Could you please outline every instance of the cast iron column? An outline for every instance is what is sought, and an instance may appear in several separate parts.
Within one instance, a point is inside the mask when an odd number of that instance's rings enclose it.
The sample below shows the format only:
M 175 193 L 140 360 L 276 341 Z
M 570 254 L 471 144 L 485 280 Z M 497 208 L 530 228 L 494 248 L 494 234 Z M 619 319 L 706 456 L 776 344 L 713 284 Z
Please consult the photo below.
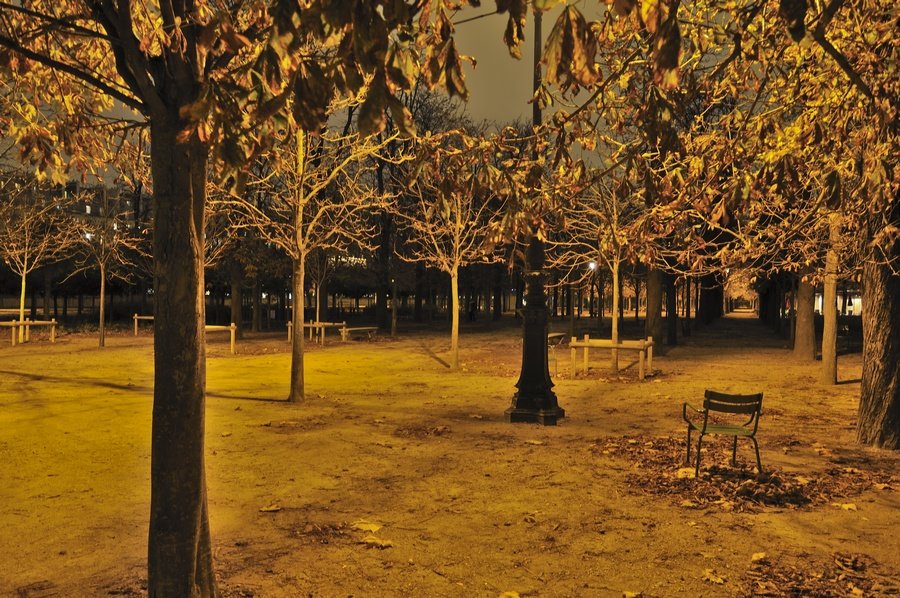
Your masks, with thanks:
M 512 423 L 523 422 L 532 422 L 544 425 L 555 425 L 565 414 L 564 410 L 558 406 L 556 394 L 552 391 L 553 384 L 550 377 L 548 363 L 548 313 L 545 302 L 543 266 L 544 260 L 544 251 L 543 242 L 536 237 L 532 237 L 526 253 L 526 292 L 525 305 L 521 310 L 523 321 L 523 336 L 522 363 L 520 377 L 516 385 L 518 392 L 514 395 L 511 406 L 506 412 L 507 420 Z

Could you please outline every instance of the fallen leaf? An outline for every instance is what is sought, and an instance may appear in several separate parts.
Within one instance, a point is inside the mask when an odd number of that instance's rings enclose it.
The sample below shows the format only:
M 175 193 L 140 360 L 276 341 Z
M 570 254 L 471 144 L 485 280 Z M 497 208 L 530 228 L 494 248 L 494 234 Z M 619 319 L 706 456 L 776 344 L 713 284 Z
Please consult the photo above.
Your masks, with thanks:
M 389 548 L 393 546 L 393 543 L 389 540 L 383 540 L 371 534 L 363 538 L 360 543 L 374 548 L 383 549 Z
M 874 488 L 878 490 L 892 490 L 892 488 L 889 484 L 883 483 L 877 483 L 873 484 Z
M 233 434 L 230 432 L 226 432 L 221 434 L 222 437 L 229 437 Z
M 676 473 L 676 478 L 680 479 L 689 478 L 695 478 L 695 468 L 691 467 L 685 467 L 683 468 L 679 468 Z
M 626 591 L 624 592 L 623 593 L 623 598 L 641 598 L 644 596 L 642 592 L 636 592 Z
M 259 509 L 260 512 L 270 513 L 271 512 L 277 512 L 283 509 L 277 504 L 270 504 Z
M 688 508 L 694 508 L 698 506 L 698 505 L 699 504 L 694 501 L 690 500 L 683 500 L 680 505 L 681 507 Z
M 752 563 L 756 563 L 764 561 L 767 559 L 767 553 L 763 552 L 752 553 L 754 554 L 751 557 L 751 561 Z
M 520 596 L 518 592 L 512 591 L 506 591 L 499 594 L 498 598 L 520 598 Z
M 705 569 L 703 575 L 702 580 L 710 582 L 716 584 L 724 584 L 726 580 L 722 577 L 718 575 L 711 569 Z
M 382 528 L 380 524 L 363 520 L 359 520 L 351 524 L 351 528 L 361 531 L 375 532 Z
M 526 439 L 525 444 L 534 445 L 543 445 L 544 443 L 543 441 L 539 440 L 527 440 Z

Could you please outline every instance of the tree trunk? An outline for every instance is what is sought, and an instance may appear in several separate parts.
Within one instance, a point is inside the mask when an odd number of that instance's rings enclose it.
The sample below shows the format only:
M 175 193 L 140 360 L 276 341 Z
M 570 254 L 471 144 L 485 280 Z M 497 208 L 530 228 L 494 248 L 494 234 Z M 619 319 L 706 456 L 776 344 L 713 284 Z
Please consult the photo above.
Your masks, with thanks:
M 645 336 L 652 336 L 656 347 L 662 346 L 663 337 L 663 324 L 661 315 L 662 307 L 662 272 L 656 268 L 648 270 L 647 274 L 646 291 L 646 303 Z
M 51 315 L 52 285 L 52 274 L 50 268 L 45 268 L 43 274 L 44 289 L 43 290 L 43 317 L 46 319 L 50 319 Z
M 105 347 L 105 320 L 106 316 L 105 311 L 105 298 L 106 276 L 106 271 L 105 266 L 101 263 L 99 268 L 100 272 L 100 297 L 99 320 L 99 347 Z
M 824 320 L 822 346 L 822 383 L 828 385 L 837 384 L 837 278 L 839 267 L 838 244 L 840 240 L 840 222 L 837 215 L 831 215 L 830 220 L 830 244 L 826 256 L 823 296 L 823 316 Z M 846 293 L 844 299 L 844 307 L 846 307 Z
M 621 283 L 619 269 L 619 263 L 612 264 L 612 294 L 611 325 L 611 339 L 613 346 L 611 349 L 610 371 L 614 374 L 618 372 L 618 352 L 615 346 L 619 340 L 619 328 L 621 293 Z
M 413 305 L 413 321 L 419 323 L 423 322 L 423 309 L 425 286 L 424 276 L 425 276 L 424 268 L 421 263 L 416 263 L 415 268 L 415 299 Z
M 252 290 L 253 295 L 252 299 L 251 314 L 251 331 L 255 333 L 261 331 L 261 315 L 262 308 L 261 304 L 259 279 L 255 278 L 253 283 Z M 296 303 L 296 295 L 294 300 Z
M 686 276 L 684 286 L 684 309 L 683 332 L 683 336 L 687 337 L 691 335 L 691 278 Z
M 635 292 L 634 303 L 634 317 L 636 324 L 639 320 L 640 294 L 641 286 L 641 282 L 639 277 L 635 276 L 634 281 L 634 288 Z
M 25 308 L 26 286 L 27 273 L 24 267 L 20 276 L 20 290 L 19 313 L 19 322 L 23 322 L 25 318 Z M 20 344 L 24 342 L 24 326 L 18 326 L 18 341 Z M 26 266 L 27 264 L 27 257 L 26 259 Z
M 205 371 L 203 239 L 208 149 L 195 141 L 178 142 L 179 120 L 174 114 L 164 118 L 156 115 L 151 124 L 151 165 L 154 184 L 155 218 L 153 247 L 155 336 L 154 343 L 154 398 L 152 414 L 151 481 L 151 506 L 148 549 L 148 593 L 151 598 L 176 596 L 205 598 L 217 595 L 208 522 L 204 456 L 205 414 Z
M 878 255 L 866 261 L 863 270 L 863 365 L 857 436 L 860 443 L 868 445 L 892 449 L 900 449 L 900 276 L 892 272 L 891 265 L 888 260 L 900 260 L 900 244 L 896 240 L 888 255 Z M 892 221 L 896 221 L 900 207 L 895 203 Z
M 399 302 L 396 275 L 392 280 L 391 305 L 391 324 L 390 333 L 392 338 L 396 338 L 397 334 L 398 316 Z
M 494 273 L 493 298 L 493 311 L 492 320 L 500 320 L 502 316 L 503 306 L 504 267 L 502 263 L 497 263 L 492 266 Z
M 236 339 L 242 339 L 244 330 L 242 314 L 242 282 L 243 274 L 241 266 L 232 266 L 230 274 L 231 299 L 230 306 L 231 322 L 235 324 L 236 328 Z
M 816 356 L 816 340 L 814 318 L 814 310 L 815 290 L 811 282 L 800 279 L 798 282 L 796 296 L 796 313 L 795 338 L 793 352 L 794 356 L 800 359 L 810 361 L 814 360 Z
M 304 362 L 304 329 L 305 295 L 304 291 L 305 279 L 305 264 L 302 256 L 294 262 L 294 271 L 292 279 L 293 285 L 293 296 L 292 325 L 293 329 L 290 374 L 290 388 L 288 401 L 296 403 L 304 401 L 305 397 Z
M 459 329 L 459 307 L 458 278 L 458 268 L 453 268 L 450 273 L 451 281 L 451 303 L 450 307 L 451 313 L 451 369 L 455 371 L 459 369 L 459 349 L 458 345 Z
M 678 342 L 677 334 L 678 324 L 677 299 L 676 286 L 676 277 L 669 273 L 666 277 L 666 312 L 667 334 L 667 344 L 670 346 L 676 346 Z

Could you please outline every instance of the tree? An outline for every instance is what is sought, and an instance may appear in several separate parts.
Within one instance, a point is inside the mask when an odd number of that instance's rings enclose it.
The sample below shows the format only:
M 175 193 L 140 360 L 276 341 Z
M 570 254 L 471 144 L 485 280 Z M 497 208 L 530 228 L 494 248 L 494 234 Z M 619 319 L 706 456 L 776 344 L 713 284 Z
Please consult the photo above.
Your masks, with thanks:
M 332 0 L 297 3 L 256 0 L 244 3 L 210 3 L 203 0 L 155 0 L 139 4 L 123 0 L 41 0 L 27 4 L 4 2 L 0 30 L 0 81 L 12 81 L 29 108 L 42 107 L 16 116 L 12 133 L 25 159 L 62 181 L 70 169 L 83 169 L 86 158 L 111 137 L 110 114 L 114 103 L 134 112 L 149 127 L 152 178 L 154 186 L 155 372 L 151 472 L 151 510 L 148 556 L 149 596 L 216 596 L 208 526 L 204 458 L 205 353 L 204 334 L 203 224 L 210 156 L 216 156 L 242 179 L 241 170 L 281 126 L 289 97 L 302 130 L 318 131 L 325 122 L 326 108 L 335 94 L 353 95 L 368 82 L 369 92 L 359 115 L 364 136 L 382 129 L 387 109 L 406 130 L 411 120 L 394 93 L 410 88 L 418 72 L 417 54 L 421 51 L 427 82 L 464 96 L 466 90 L 449 14 L 460 2 L 447 0 L 411 5 L 404 2 L 357 2 L 347 11 Z M 517 43 L 524 15 L 511 18 L 510 44 Z
M 252 228 L 256 236 L 282 250 L 292 260 L 293 333 L 289 401 L 299 402 L 305 399 L 303 331 L 308 260 L 313 253 L 331 250 L 343 253 L 351 245 L 366 247 L 373 233 L 364 216 L 382 201 L 372 185 L 372 158 L 378 156 L 385 160 L 404 160 L 382 156 L 393 136 L 381 139 L 361 136 L 350 128 L 354 111 L 347 106 L 332 106 L 332 110 L 347 109 L 344 130 L 322 130 L 317 137 L 310 136 L 292 120 L 255 175 L 247 183 L 248 199 L 228 202 L 234 209 L 241 213 L 240 226 Z
M 614 346 L 619 343 L 619 328 L 623 265 L 638 253 L 639 238 L 635 233 L 635 224 L 644 204 L 627 179 L 628 173 L 622 169 L 610 169 L 601 174 L 595 171 L 587 174 L 594 182 L 582 195 L 579 200 L 565 210 L 566 224 L 564 236 L 551 242 L 550 249 L 557 256 L 552 263 L 558 266 L 568 266 L 570 270 L 578 272 L 581 278 L 594 275 L 592 269 L 584 270 L 584 264 L 603 264 L 611 274 L 612 307 L 611 314 L 611 339 Z M 618 372 L 618 350 L 612 348 L 610 367 L 612 372 Z M 618 170 L 618 176 L 612 176 Z
M 410 262 L 420 262 L 438 269 L 450 276 L 451 346 L 451 369 L 459 369 L 459 268 L 472 263 L 497 261 L 486 248 L 493 216 L 497 207 L 488 165 L 492 159 L 493 144 L 483 138 L 471 137 L 460 131 L 456 131 L 431 137 L 417 148 L 416 153 L 418 161 L 408 182 L 410 203 L 394 211 L 407 239 L 401 259 Z
M 80 193 L 76 198 L 77 205 L 90 206 L 90 213 L 82 214 L 71 222 L 77 232 L 74 236 L 77 255 L 76 268 L 72 274 L 97 268 L 100 276 L 99 347 L 105 347 L 105 306 L 106 282 L 109 277 L 119 278 L 124 281 L 130 280 L 134 266 L 133 257 L 142 251 L 140 238 L 130 226 L 129 215 L 122 207 L 122 197 L 101 186 L 94 190 Z
M 0 177 L 0 258 L 20 278 L 19 321 L 25 321 L 26 280 L 28 275 L 39 267 L 65 258 L 76 240 L 64 197 L 30 179 L 26 179 L 14 172 L 5 172 Z M 24 342 L 24 327 L 19 327 L 19 342 Z

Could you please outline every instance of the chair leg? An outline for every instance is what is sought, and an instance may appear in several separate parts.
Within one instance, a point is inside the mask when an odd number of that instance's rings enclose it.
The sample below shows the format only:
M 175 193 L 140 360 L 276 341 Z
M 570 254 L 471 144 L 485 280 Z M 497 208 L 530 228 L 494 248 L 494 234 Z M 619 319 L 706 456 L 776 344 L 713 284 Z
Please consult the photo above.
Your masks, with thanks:
M 731 462 L 732 466 L 735 467 L 736 465 L 736 455 L 737 441 L 737 437 L 735 434 L 733 441 L 732 461 Z
M 763 472 L 761 465 L 760 453 L 758 443 L 754 436 L 750 436 L 750 439 L 753 441 L 755 450 L 758 469 L 758 472 L 761 473 Z
M 687 433 L 687 450 L 685 463 L 689 465 L 691 457 L 691 428 L 692 427 L 688 426 Z
M 698 439 L 697 455 L 695 469 L 695 478 L 699 478 L 699 469 L 701 457 L 701 450 L 702 440 L 703 434 L 701 433 Z

